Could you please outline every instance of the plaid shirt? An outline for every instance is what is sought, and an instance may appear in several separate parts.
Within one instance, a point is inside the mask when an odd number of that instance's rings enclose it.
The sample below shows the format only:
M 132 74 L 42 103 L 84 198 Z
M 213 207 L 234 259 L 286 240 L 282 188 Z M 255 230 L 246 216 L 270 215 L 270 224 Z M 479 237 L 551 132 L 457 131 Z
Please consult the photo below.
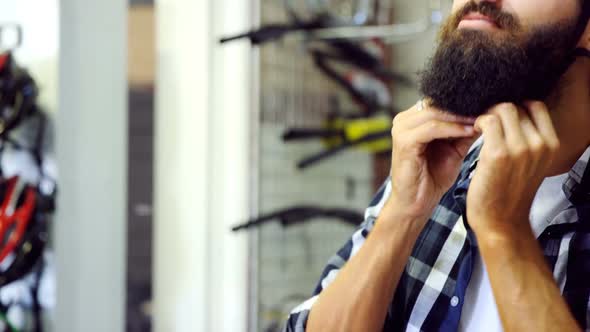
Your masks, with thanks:
M 417 240 L 398 285 L 384 322 L 384 331 L 457 331 L 468 284 L 472 273 L 477 247 L 475 236 L 464 221 L 466 212 L 465 206 L 467 189 L 481 149 L 479 145 L 467 155 L 457 181 L 443 197 Z M 590 331 L 590 172 L 585 172 L 589 150 L 575 165 L 562 187 L 570 204 L 547 223 L 538 239 L 556 282 L 576 319 L 584 331 Z M 319 295 L 336 277 L 339 271 L 353 255 L 357 253 L 371 231 L 379 213 L 390 194 L 391 188 L 389 178 L 378 192 L 365 214 L 365 220 L 359 229 L 328 263 L 316 288 L 313 297 L 293 310 L 288 319 L 285 332 L 304 332 L 310 310 Z

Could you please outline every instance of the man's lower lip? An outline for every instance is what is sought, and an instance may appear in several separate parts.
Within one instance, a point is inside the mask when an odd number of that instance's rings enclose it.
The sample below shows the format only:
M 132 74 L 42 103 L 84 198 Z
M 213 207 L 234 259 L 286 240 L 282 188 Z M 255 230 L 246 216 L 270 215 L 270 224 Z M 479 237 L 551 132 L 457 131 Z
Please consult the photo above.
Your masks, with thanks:
M 498 26 L 494 23 L 487 20 L 477 19 L 465 19 L 460 22 L 458 27 L 461 28 L 474 28 L 478 29 L 483 28 L 488 28 L 498 29 Z

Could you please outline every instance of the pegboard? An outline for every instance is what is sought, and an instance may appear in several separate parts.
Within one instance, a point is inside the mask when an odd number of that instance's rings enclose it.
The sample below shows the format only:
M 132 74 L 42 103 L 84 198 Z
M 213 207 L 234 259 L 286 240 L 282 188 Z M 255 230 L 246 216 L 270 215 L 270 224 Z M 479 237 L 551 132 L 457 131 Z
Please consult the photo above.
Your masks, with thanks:
M 350 150 L 330 160 L 303 172 L 297 170 L 295 165 L 300 159 L 323 149 L 320 143 L 314 142 L 302 144 L 285 144 L 279 139 L 288 126 L 318 126 L 327 114 L 333 110 L 334 101 L 343 109 L 356 109 L 355 105 L 339 87 L 325 78 L 316 70 L 301 41 L 296 38 L 289 38 L 263 46 L 260 53 L 260 87 L 259 198 L 259 212 L 266 213 L 297 204 L 319 204 L 332 207 L 347 207 L 362 211 L 368 204 L 376 186 L 381 184 L 390 164 L 388 155 L 377 158 L 365 152 Z M 273 331 L 269 326 L 283 322 L 288 311 L 298 304 L 312 292 L 328 259 L 338 250 L 354 231 L 353 227 L 333 221 L 317 221 L 284 229 L 277 223 L 260 228 L 258 248 L 258 330 Z M 386 58 L 395 71 L 416 79 L 416 73 L 420 71 L 435 46 L 436 27 L 416 39 L 393 46 L 387 50 Z M 413 1 L 393 0 L 379 10 L 379 21 L 412 22 L 428 14 L 426 0 Z M 282 0 L 260 0 L 261 23 L 275 23 L 287 20 Z M 393 85 L 394 106 L 399 109 L 407 109 L 420 98 L 417 89 Z
M 320 142 L 292 143 L 283 143 L 281 137 L 287 127 L 318 127 L 329 112 L 333 110 L 335 99 L 342 108 L 355 108 L 344 92 L 315 69 L 300 40 L 293 38 L 288 38 L 280 42 L 267 44 L 260 50 L 260 105 L 259 210 L 262 214 L 297 205 L 305 204 L 356 209 L 361 212 L 367 207 L 373 193 L 373 157 L 366 152 L 351 150 L 303 171 L 297 170 L 296 165 L 301 159 L 324 149 Z M 334 220 L 318 220 L 305 224 L 284 228 L 277 223 L 266 225 L 259 231 L 258 284 L 258 304 L 259 330 L 267 330 L 272 324 L 282 320 L 300 298 L 310 296 L 328 260 L 354 232 L 354 227 Z M 261 5 L 262 23 L 282 22 L 287 19 L 280 0 L 262 0 Z

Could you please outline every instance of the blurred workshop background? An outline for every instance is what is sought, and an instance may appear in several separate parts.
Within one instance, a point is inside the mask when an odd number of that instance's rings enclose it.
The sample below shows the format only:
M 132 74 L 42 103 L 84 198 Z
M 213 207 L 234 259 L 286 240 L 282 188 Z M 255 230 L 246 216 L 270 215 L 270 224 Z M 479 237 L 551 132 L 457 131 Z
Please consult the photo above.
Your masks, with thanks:
M 390 126 L 393 116 L 418 101 L 417 74 L 433 50 L 438 25 L 450 9 L 451 0 L 17 0 L 0 0 L 0 201 L 0 331 L 180 331 L 280 331 L 288 312 L 311 294 L 326 263 L 362 221 L 363 210 L 386 177 L 390 166 Z M 12 218 L 16 210 L 23 218 Z

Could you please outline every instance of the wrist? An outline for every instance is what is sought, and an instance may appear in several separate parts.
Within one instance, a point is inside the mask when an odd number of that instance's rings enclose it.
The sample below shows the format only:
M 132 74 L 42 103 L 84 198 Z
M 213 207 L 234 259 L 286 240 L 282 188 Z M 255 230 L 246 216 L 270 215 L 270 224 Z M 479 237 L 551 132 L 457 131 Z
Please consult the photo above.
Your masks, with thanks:
M 501 248 L 508 249 L 512 248 L 516 250 L 516 246 L 528 240 L 536 241 L 533 231 L 528 223 L 524 224 L 524 223 L 506 225 L 496 222 L 497 223 L 492 222 L 489 224 L 501 224 L 494 227 L 472 227 L 477 239 L 479 247 L 483 251 L 489 250 L 493 251 Z
M 415 213 L 407 207 L 399 204 L 394 200 L 391 199 L 386 202 L 381 211 L 377 220 L 377 224 L 383 229 L 388 228 L 393 228 L 398 230 L 402 227 L 407 229 L 407 231 L 417 235 L 421 232 L 430 217 L 430 212 L 427 216 L 425 213 Z
M 390 252 L 395 255 L 391 257 L 393 261 L 398 260 L 400 256 L 409 255 L 425 225 L 421 220 L 415 220 L 401 214 L 380 214 L 372 231 L 369 238 L 373 243 L 379 243 L 384 252 Z M 392 252 L 390 251 L 396 249 Z
M 439 200 L 432 199 L 427 202 L 423 199 L 416 199 L 408 200 L 403 195 L 399 195 L 393 192 L 392 192 L 385 204 L 382 210 L 383 213 L 388 213 L 394 215 L 399 218 L 401 218 L 419 221 L 427 222 L 434 210 Z

